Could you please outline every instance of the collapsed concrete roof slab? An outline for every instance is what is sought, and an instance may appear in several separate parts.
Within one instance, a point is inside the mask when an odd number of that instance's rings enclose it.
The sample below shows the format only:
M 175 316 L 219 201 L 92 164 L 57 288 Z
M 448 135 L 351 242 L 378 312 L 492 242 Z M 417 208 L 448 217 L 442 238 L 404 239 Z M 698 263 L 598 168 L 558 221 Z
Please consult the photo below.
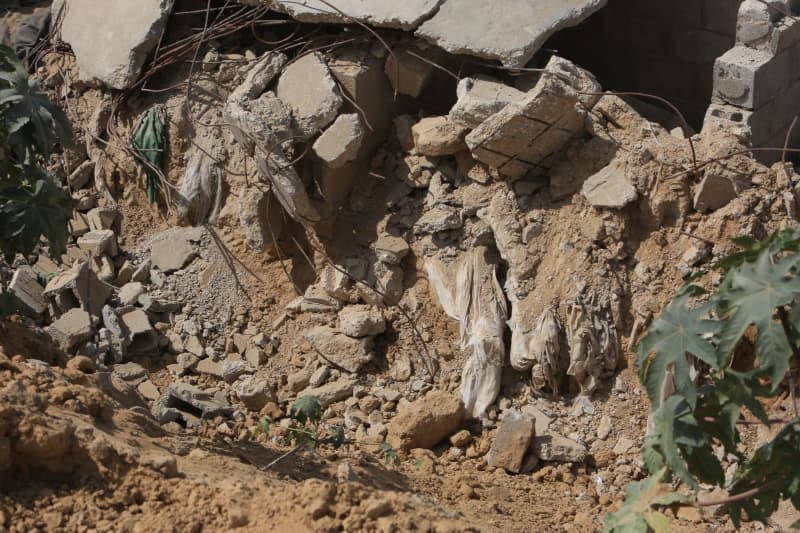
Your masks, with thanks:
M 533 56 L 551 35 L 564 28 L 577 25 L 604 6 L 608 0 L 506 0 L 502 2 L 488 2 L 484 0 L 445 0 L 438 12 L 417 30 L 416 35 L 431 41 L 449 52 L 499 60 L 507 67 L 523 67 Z
M 289 15 L 298 21 L 314 23 L 350 23 L 354 20 L 380 27 L 408 30 L 414 30 L 425 20 L 431 16 L 444 0 L 404 0 L 400 2 L 383 0 L 276 0 L 273 7 Z

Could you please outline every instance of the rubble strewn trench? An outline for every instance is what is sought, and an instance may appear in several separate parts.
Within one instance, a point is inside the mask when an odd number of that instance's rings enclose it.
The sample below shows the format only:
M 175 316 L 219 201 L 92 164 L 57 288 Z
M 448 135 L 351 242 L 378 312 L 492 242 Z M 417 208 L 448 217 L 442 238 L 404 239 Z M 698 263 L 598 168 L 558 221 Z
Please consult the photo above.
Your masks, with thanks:
M 56 263 L 42 250 L 0 268 L 0 282 L 25 305 L 18 322 L 48 337 L 69 362 L 37 361 L 36 348 L 0 340 L 0 395 L 10 407 L 0 412 L 1 485 L 14 489 L 0 498 L 0 530 L 13 522 L 52 529 L 77 530 L 118 519 L 133 531 L 134 513 L 116 501 L 113 518 L 94 507 L 73 515 L 62 510 L 81 498 L 79 483 L 43 501 L 14 482 L 16 472 L 44 491 L 52 465 L 74 448 L 87 451 L 64 467 L 100 485 L 130 491 L 140 470 L 147 470 L 137 494 L 156 501 L 180 471 L 189 496 L 175 496 L 173 506 L 187 509 L 212 494 L 221 512 L 178 527 L 274 530 L 295 522 L 299 530 L 467 530 L 593 530 L 645 468 L 639 457 L 648 408 L 632 364 L 635 341 L 688 277 L 710 287 L 721 282 L 712 265 L 734 249 L 732 236 L 760 237 L 797 222 L 796 176 L 779 153 L 746 154 L 747 147 L 782 144 L 799 99 L 789 101 L 794 75 L 778 69 L 797 46 L 790 2 L 660 2 L 617 0 L 515 0 L 504 3 L 453 0 L 240 2 L 128 1 L 62 0 L 36 3 L 33 13 L 52 12 L 50 34 L 28 55 L 38 80 L 75 123 L 77 147 L 64 150 L 49 166 L 76 201 L 67 253 Z M 294 399 L 317 395 L 326 425 L 341 425 L 354 450 L 298 454 L 282 462 L 281 478 L 266 471 L 279 454 Z M 133 145 L 138 131 L 149 120 L 164 126 L 156 186 Z M 614 95 L 617 90 L 649 93 L 673 101 L 696 131 L 684 131 L 677 116 L 644 98 Z M 68 435 L 68 447 L 26 454 L 22 443 Z M 374 459 L 384 442 L 410 461 L 387 471 Z M 681 517 L 681 528 L 725 527 L 717 516 Z M 310 506 L 277 496 L 281 488 L 312 499 Z M 35 414 L 17 384 L 24 383 L 38 399 Z M 280 503 L 266 511 L 248 492 Z M 126 441 L 107 427 L 111 423 L 136 436 Z M 265 416 L 274 422 L 264 435 L 254 431 Z M 147 201 L 148 180 L 159 191 L 157 203 Z M 41 432 L 30 430 L 29 417 L 41 420 Z M 161 440 L 140 439 L 145 427 Z M 145 519 L 157 525 L 161 509 Z

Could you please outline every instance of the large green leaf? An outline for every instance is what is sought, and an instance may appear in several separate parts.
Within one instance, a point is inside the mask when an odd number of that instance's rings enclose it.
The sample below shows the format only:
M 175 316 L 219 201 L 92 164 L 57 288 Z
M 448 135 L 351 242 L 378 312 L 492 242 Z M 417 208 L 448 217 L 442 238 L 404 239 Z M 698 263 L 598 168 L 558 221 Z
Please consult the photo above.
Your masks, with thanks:
M 696 396 L 696 389 L 690 378 L 690 371 L 687 355 L 691 354 L 713 367 L 718 364 L 714 347 L 703 337 L 719 330 L 719 323 L 707 318 L 708 307 L 704 306 L 694 309 L 688 307 L 689 295 L 683 292 L 671 302 L 658 319 L 653 322 L 638 347 L 637 366 L 641 382 L 645 385 L 653 410 L 659 409 L 661 401 L 662 389 L 667 372 L 671 367 L 677 391 L 693 406 Z
M 323 409 L 319 398 L 315 396 L 302 396 L 293 403 L 290 409 L 290 417 L 298 421 L 299 423 L 304 425 L 307 421 L 314 422 L 318 422 L 321 418 Z
M 666 473 L 665 468 L 650 477 L 640 481 L 630 483 L 627 488 L 625 503 L 619 511 L 606 515 L 603 532 L 608 533 L 640 533 L 653 531 L 657 533 L 661 533 L 667 520 L 665 516 L 653 509 L 689 501 L 684 495 L 672 492 L 662 481 Z
M 717 349 L 721 360 L 728 361 L 748 327 L 754 324 L 757 328 L 756 351 L 759 357 L 761 369 L 770 369 L 773 387 L 777 387 L 789 366 L 789 362 L 793 354 L 782 325 L 774 317 L 776 308 L 791 303 L 800 293 L 800 279 L 791 273 L 800 260 L 800 254 L 793 254 L 783 258 L 773 265 L 773 250 L 763 250 L 755 262 L 741 264 L 739 268 L 730 271 L 728 275 L 728 286 L 717 294 L 715 299 L 723 316 L 723 326 L 719 334 Z

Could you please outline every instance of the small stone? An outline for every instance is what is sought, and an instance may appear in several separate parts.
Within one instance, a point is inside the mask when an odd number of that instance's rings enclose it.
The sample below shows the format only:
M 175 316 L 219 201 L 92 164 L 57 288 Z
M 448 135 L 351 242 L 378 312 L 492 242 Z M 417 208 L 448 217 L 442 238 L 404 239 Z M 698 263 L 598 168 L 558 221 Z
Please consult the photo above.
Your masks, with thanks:
M 305 389 L 298 396 L 314 396 L 318 397 L 323 407 L 326 407 L 334 403 L 345 399 L 352 395 L 356 382 L 355 378 L 347 376 L 326 384 L 320 387 Z
M 187 338 L 184 344 L 184 349 L 198 357 L 204 357 L 204 348 L 200 340 L 196 335 L 192 335 Z
M 610 418 L 605 414 L 601 419 L 597 429 L 597 433 L 596 433 L 598 440 L 604 441 L 608 438 L 611 433 L 612 429 L 612 422 Z
M 160 393 L 157 387 L 148 379 L 140 383 L 137 387 L 138 392 L 146 399 L 150 401 L 155 401 L 160 397 Z
M 712 174 L 707 174 L 698 186 L 694 198 L 694 208 L 699 211 L 714 211 L 723 207 L 729 203 L 737 197 L 737 193 L 735 185 L 730 179 Z
M 639 198 L 638 193 L 626 176 L 624 170 L 617 167 L 617 165 L 611 164 L 590 177 L 585 181 L 582 190 L 582 194 L 593 207 L 620 209 Z
M 132 354 L 149 355 L 158 350 L 159 343 L 157 330 L 153 329 L 146 314 L 143 310 L 136 308 L 125 308 L 118 311 L 119 318 L 127 329 L 129 335 L 130 343 L 128 347 L 128 352 Z
M 114 209 L 109 207 L 98 207 L 90 210 L 86 215 L 88 226 L 93 231 L 110 230 L 116 220 L 118 212 Z
M 89 231 L 77 239 L 77 244 L 80 249 L 90 252 L 94 256 L 99 256 L 106 254 L 114 258 L 118 253 L 118 249 L 116 240 L 116 236 L 113 231 L 108 230 L 101 230 Z
M 631 439 L 620 435 L 614 447 L 613 452 L 617 455 L 624 455 L 629 451 L 635 446 L 635 442 Z
M 151 257 L 152 267 L 156 268 L 165 273 L 168 273 L 182 268 L 195 257 L 196 253 L 189 239 L 185 236 L 175 232 L 171 233 L 165 232 L 151 244 Z
M 461 400 L 447 392 L 434 390 L 423 397 L 402 407 L 397 415 L 390 424 L 387 440 L 395 450 L 408 451 L 414 448 L 423 448 L 430 449 L 457 429 L 464 416 L 464 406 Z
M 533 418 L 535 422 L 535 435 L 543 435 L 547 434 L 549 427 L 552 422 L 552 418 L 547 415 L 534 405 L 526 405 L 521 408 L 522 413 L 526 416 Z
M 255 412 L 260 412 L 265 406 L 269 402 L 275 399 L 274 387 L 267 381 L 253 376 L 243 376 L 233 384 L 233 389 L 237 397 L 245 406 L 248 409 Z
M 138 364 L 130 362 L 128 363 L 114 365 L 112 372 L 112 375 L 124 381 L 131 382 L 134 384 L 138 384 L 147 379 L 147 372 L 145 368 Z
M 395 50 L 387 58 L 385 65 L 385 72 L 394 90 L 398 93 L 417 98 L 433 75 L 434 71 L 434 67 L 430 64 L 412 55 L 406 50 Z
M 425 212 L 417 221 L 414 227 L 415 234 L 432 234 L 444 231 L 461 228 L 463 224 L 461 219 L 461 215 L 458 209 L 447 205 L 438 204 Z
M 458 101 L 451 109 L 449 115 L 450 119 L 469 128 L 475 128 L 492 115 L 501 110 L 510 103 L 519 101 L 524 97 L 524 93 L 497 80 L 489 77 L 481 75 L 473 78 L 465 78 L 460 81 L 457 88 Z
M 92 320 L 91 315 L 82 309 L 74 308 L 64 314 L 50 326 L 46 329 L 51 337 L 62 350 L 68 351 L 91 337 L 92 331 Z
M 398 265 L 408 253 L 410 249 L 408 243 L 402 238 L 389 235 L 383 235 L 376 240 L 372 247 L 378 260 L 391 265 Z
M 417 152 L 424 155 L 436 157 L 456 154 L 466 149 L 464 138 L 468 130 L 465 126 L 452 122 L 446 116 L 424 118 L 412 127 L 412 134 Z
M 214 377 L 222 380 L 223 374 L 222 369 L 220 364 L 210 358 L 200 359 L 195 368 L 196 372 Z
M 367 505 L 365 512 L 367 517 L 374 520 L 387 515 L 391 514 L 393 510 L 391 502 L 387 500 L 378 500 L 374 501 Z
M 472 439 L 472 434 L 467 430 L 461 430 L 454 434 L 450 437 L 450 441 L 453 446 L 461 448 L 465 447 L 471 443 Z

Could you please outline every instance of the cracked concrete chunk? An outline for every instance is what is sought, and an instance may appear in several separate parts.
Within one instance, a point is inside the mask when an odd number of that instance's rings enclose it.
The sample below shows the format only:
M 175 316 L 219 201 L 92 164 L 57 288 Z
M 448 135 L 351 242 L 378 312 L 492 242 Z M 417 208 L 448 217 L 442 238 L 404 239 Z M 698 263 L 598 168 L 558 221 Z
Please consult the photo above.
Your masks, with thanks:
M 410 249 L 408 243 L 402 238 L 389 235 L 383 235 L 376 240 L 372 247 L 379 261 L 392 265 L 398 265 L 408 253 Z
M 114 89 L 122 90 L 130 87 L 138 77 L 147 57 L 157 44 L 173 6 L 173 0 L 116 0 L 112 2 L 105 0 L 66 0 L 61 28 L 62 39 L 69 44 L 74 52 L 82 81 L 102 83 Z
M 107 254 L 114 258 L 118 253 L 118 249 L 116 240 L 116 236 L 112 230 L 108 229 L 98 230 L 90 231 L 84 234 L 77 239 L 77 244 L 80 249 L 90 252 L 94 256 L 99 256 Z
M 518 178 L 544 163 L 547 158 L 563 149 L 567 142 L 584 130 L 585 112 L 595 104 L 599 96 L 580 95 L 578 91 L 598 93 L 601 88 L 590 73 L 566 60 L 553 55 L 545 69 L 555 75 L 544 75 L 537 84 L 521 101 L 511 103 L 485 121 L 466 137 L 466 142 L 472 152 L 474 158 L 496 169 L 503 175 Z
M 340 115 L 331 126 L 322 133 L 313 146 L 314 152 L 332 168 L 337 168 L 357 158 L 360 149 L 366 132 L 358 113 Z
M 729 203 L 737 197 L 736 187 L 731 179 L 711 174 L 707 174 L 700 183 L 697 188 L 694 198 L 694 208 L 699 211 L 714 211 L 723 207 Z
M 465 78 L 460 81 L 457 88 L 458 100 L 448 113 L 451 120 L 470 128 L 476 128 L 492 115 L 500 111 L 510 103 L 524 99 L 525 93 L 487 76 L 480 75 L 473 78 Z
M 315 388 L 308 388 L 299 393 L 298 396 L 316 396 L 324 408 L 333 403 L 347 399 L 352 394 L 357 381 L 355 377 L 351 376 L 345 376 L 337 380 Z
M 438 12 L 417 30 L 416 35 L 431 41 L 449 52 L 499 60 L 507 67 L 524 67 L 550 36 L 561 29 L 578 24 L 606 5 L 606 0 L 506 0 L 502 2 L 488 2 L 484 0 L 445 0 Z
M 397 49 L 387 58 L 384 69 L 392 87 L 397 93 L 407 95 L 416 98 L 420 95 L 423 89 L 434 73 L 434 67 L 430 64 L 410 54 L 408 50 L 402 49 Z M 415 53 L 422 55 L 420 51 L 416 51 Z
M 70 303 L 75 307 L 79 305 L 93 315 L 99 317 L 106 301 L 114 288 L 100 280 L 90 268 L 88 262 L 82 262 L 76 264 L 68 271 L 59 274 L 49 281 L 44 291 L 45 296 L 63 304 Z M 60 304 L 61 309 L 65 311 L 69 310 Z
M 276 91 L 277 97 L 290 108 L 299 127 L 307 140 L 327 126 L 336 118 L 337 113 L 343 102 L 338 90 L 336 83 L 321 55 L 317 53 L 311 53 L 304 56 L 287 66 L 278 81 Z
M 271 193 L 256 186 L 242 188 L 238 197 L 239 219 L 250 248 L 256 252 L 262 252 L 277 239 L 281 237 L 283 229 L 283 221 L 280 206 L 275 199 L 268 197 Z
M 582 194 L 593 207 L 620 209 L 633 202 L 638 198 L 638 193 L 633 185 L 626 176 L 624 168 L 611 164 L 590 177 L 583 183 Z
M 428 210 L 422 215 L 416 223 L 414 229 L 415 233 L 420 234 L 430 234 L 448 230 L 460 228 L 462 224 L 461 216 L 458 209 L 447 205 L 439 204 Z
M 150 355 L 158 349 L 158 334 L 152 327 L 146 313 L 142 310 L 138 308 L 128 308 L 118 311 L 118 315 L 120 320 L 125 327 L 128 333 L 128 338 L 130 343 L 127 348 L 129 353 L 133 354 Z
M 434 12 L 442 0 L 405 0 L 398 2 L 379 0 L 338 0 L 334 2 L 324 2 L 317 0 L 276 0 L 275 8 L 302 22 L 333 23 L 351 24 L 354 20 L 375 26 L 406 30 L 413 30 Z M 330 6 L 335 4 L 336 10 Z
M 374 357 L 371 351 L 372 345 L 371 337 L 356 339 L 350 337 L 328 326 L 317 326 L 307 331 L 304 335 L 306 339 L 326 362 L 338 367 L 347 372 L 356 373 Z

